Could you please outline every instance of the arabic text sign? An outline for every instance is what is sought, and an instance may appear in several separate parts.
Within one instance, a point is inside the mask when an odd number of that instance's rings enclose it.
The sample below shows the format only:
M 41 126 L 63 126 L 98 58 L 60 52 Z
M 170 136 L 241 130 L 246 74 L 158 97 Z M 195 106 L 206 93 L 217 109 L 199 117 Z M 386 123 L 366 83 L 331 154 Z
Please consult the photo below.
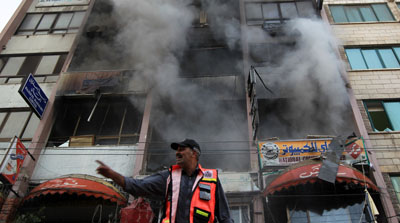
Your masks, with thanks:
M 311 158 L 319 156 L 327 151 L 332 140 L 303 140 L 301 141 L 285 141 L 263 142 L 259 142 L 258 145 L 261 163 L 261 167 L 267 166 L 284 165 L 290 165 L 294 163 L 300 162 Z M 362 139 L 358 139 L 347 144 L 345 149 L 340 160 L 344 160 L 350 163 L 356 162 L 367 159 Z
M 48 99 L 47 97 L 34 78 L 32 74 L 29 74 L 29 75 L 25 82 L 18 91 L 25 100 L 31 107 L 40 119 L 42 118 L 44 112 L 47 105 Z
M 25 147 L 22 143 L 19 138 L 15 137 L 11 146 L 6 153 L 6 155 L 3 160 L 2 164 L 0 168 L 0 173 L 4 179 L 6 179 L 9 183 L 14 184 L 16 181 L 21 168 L 25 158 L 27 154 L 27 151 Z

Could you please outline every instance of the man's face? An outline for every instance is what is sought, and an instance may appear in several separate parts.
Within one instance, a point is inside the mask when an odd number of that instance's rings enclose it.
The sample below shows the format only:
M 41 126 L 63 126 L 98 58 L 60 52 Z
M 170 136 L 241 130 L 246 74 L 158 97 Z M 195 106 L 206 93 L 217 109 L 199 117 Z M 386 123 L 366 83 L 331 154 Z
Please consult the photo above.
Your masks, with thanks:
M 193 151 L 190 147 L 180 147 L 180 145 L 176 151 L 176 164 L 182 167 L 186 166 L 193 161 L 193 158 L 195 158 L 195 155 Z

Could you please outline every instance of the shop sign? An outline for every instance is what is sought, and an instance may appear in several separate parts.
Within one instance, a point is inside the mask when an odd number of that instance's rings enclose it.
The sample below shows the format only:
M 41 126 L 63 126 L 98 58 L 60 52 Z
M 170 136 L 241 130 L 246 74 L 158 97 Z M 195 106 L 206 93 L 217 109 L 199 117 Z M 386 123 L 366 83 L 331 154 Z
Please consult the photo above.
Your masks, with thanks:
M 17 178 L 23 164 L 25 158 L 28 153 L 28 152 L 23 144 L 18 137 L 14 137 L 13 141 L 12 141 L 11 145 L 6 152 L 6 154 L 0 166 L 0 173 L 1 177 L 4 183 L 8 183 L 13 184 L 16 182 Z M 4 182 L 5 179 L 6 182 Z
M 268 166 L 286 166 L 316 157 L 320 156 L 327 151 L 331 142 L 331 139 L 318 139 L 316 140 L 283 141 L 262 141 L 258 142 L 258 148 L 261 168 Z M 341 157 L 342 161 L 349 164 L 353 163 L 364 164 L 368 163 L 368 159 L 362 139 L 355 139 L 347 142 L 343 153 Z
M 31 75 L 30 73 L 28 77 L 19 90 L 20 94 L 23 98 L 33 110 L 37 116 L 38 116 L 41 120 L 48 102 L 48 99 L 44 92 L 40 87 L 36 80 L 34 78 L 32 74 Z
M 41 7 L 56 6 L 73 5 L 88 5 L 90 1 L 91 0 L 38 0 L 38 2 L 36 5 L 36 7 Z

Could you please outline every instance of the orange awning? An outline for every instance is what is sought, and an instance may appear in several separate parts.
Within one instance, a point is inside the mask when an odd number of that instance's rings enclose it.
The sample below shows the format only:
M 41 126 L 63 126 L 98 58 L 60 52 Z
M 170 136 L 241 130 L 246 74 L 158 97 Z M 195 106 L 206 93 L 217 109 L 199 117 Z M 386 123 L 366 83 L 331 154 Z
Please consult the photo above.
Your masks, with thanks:
M 23 200 L 28 200 L 37 197 L 45 195 L 62 194 L 74 194 L 81 195 L 92 196 L 96 198 L 101 198 L 115 202 L 121 205 L 126 205 L 127 201 L 117 188 L 100 178 L 95 177 L 86 175 L 69 175 L 44 182 L 33 189 Z
M 293 167 L 289 167 L 287 171 L 283 173 L 270 183 L 263 193 L 265 197 L 266 196 L 290 187 L 295 186 L 302 184 L 310 183 L 323 182 L 318 177 L 320 166 L 321 168 L 322 162 L 320 161 L 313 161 L 309 160 L 304 162 L 304 165 L 298 164 Z M 363 186 L 365 185 L 369 188 L 378 191 L 377 186 L 367 177 L 362 173 L 356 169 L 351 167 L 340 164 L 338 170 L 336 181 L 338 183 L 352 183 L 357 184 Z

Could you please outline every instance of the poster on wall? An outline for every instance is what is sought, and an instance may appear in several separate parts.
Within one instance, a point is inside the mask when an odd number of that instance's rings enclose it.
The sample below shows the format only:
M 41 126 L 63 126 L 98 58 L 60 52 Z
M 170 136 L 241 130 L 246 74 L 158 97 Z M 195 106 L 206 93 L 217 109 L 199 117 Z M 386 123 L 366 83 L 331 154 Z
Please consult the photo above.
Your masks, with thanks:
M 15 136 L 12 141 L 10 146 L 6 152 L 6 153 L 1 163 L 0 168 L 0 172 L 1 178 L 4 183 L 8 183 L 13 184 L 16 182 L 17 178 L 23 163 L 28 152 L 23 144 L 18 137 Z
M 78 5 L 88 5 L 90 1 L 91 0 L 38 0 L 38 2 L 36 5 L 36 7 L 42 7 L 59 6 Z
M 286 166 L 316 157 L 320 156 L 327 151 L 331 142 L 331 139 L 320 139 L 310 140 L 306 139 L 304 140 L 282 141 L 258 141 L 258 147 L 260 164 L 261 168 L 268 166 Z M 349 164 L 355 163 L 360 164 L 368 164 L 368 158 L 362 138 L 357 138 L 346 142 L 344 151 L 341 157 L 342 162 Z

